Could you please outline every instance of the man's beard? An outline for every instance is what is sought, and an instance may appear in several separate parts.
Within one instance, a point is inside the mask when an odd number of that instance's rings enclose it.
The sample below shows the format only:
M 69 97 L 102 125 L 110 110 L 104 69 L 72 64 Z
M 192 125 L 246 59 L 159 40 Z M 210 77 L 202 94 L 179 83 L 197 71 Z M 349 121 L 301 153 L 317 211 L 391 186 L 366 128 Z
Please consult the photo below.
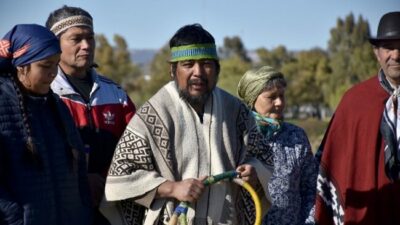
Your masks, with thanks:
M 192 96 L 187 89 L 181 89 L 178 84 L 177 80 L 175 78 L 175 83 L 178 89 L 179 95 L 181 98 L 187 102 L 192 106 L 201 106 L 205 104 L 215 86 L 211 89 L 199 96 Z M 188 84 L 187 88 L 188 87 L 196 82 L 196 81 L 189 80 Z M 208 80 L 201 80 L 206 83 L 206 86 L 208 86 Z
M 210 92 L 207 92 L 199 96 L 191 96 L 189 92 L 186 90 L 179 89 L 179 95 L 183 100 L 187 101 L 190 105 L 195 106 L 200 106 L 205 104 L 207 100 L 210 95 Z

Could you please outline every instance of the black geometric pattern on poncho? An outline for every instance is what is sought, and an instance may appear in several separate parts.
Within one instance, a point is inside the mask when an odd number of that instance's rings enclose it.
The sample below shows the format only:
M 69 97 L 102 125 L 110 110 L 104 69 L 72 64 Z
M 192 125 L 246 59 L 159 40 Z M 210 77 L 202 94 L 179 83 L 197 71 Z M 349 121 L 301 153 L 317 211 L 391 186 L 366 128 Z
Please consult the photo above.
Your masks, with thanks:
M 255 205 L 248 191 L 247 192 L 244 188 L 240 188 L 240 190 L 237 207 L 236 207 L 238 212 L 242 212 L 237 215 L 241 216 L 237 219 L 240 221 L 238 221 L 240 225 L 253 225 L 255 221 L 256 216 L 255 213 Z
M 270 166 L 272 169 L 274 162 L 274 157 L 272 148 L 269 142 L 265 139 L 263 134 L 262 134 L 255 128 L 249 132 L 249 140 L 247 152 L 248 156 L 256 158 L 264 165 Z
M 151 133 L 151 136 L 156 144 L 163 157 L 166 161 L 169 167 L 172 168 L 173 164 L 172 159 L 172 155 L 170 147 L 169 135 L 169 131 L 152 105 L 147 101 L 141 108 L 137 114 L 145 123 L 148 129 Z
M 251 118 L 249 113 L 250 113 L 247 107 L 243 104 L 241 104 L 240 107 L 237 121 L 237 125 L 238 133 L 241 134 L 242 134 L 248 129 L 246 124 L 248 123 L 249 118 Z
M 323 201 L 327 209 L 329 209 L 333 219 L 335 225 L 343 225 L 344 223 L 344 209 L 341 198 L 340 199 L 339 191 L 336 187 L 333 182 L 330 181 L 326 175 L 325 171 L 321 165 L 317 180 L 317 193 L 321 198 Z
M 151 150 L 149 145 L 146 140 L 136 135 L 130 130 L 126 129 L 120 139 L 116 148 L 114 155 L 114 159 L 110 167 L 109 174 L 111 176 L 115 176 L 128 175 L 139 169 L 150 171 L 154 171 L 154 167 L 151 155 Z
M 121 217 L 125 220 L 125 224 L 128 225 L 142 225 L 143 223 L 146 210 L 146 208 L 140 205 L 134 203 L 133 201 L 129 200 L 123 200 L 118 203 L 118 207 L 121 209 L 119 211 L 125 216 Z
M 236 140 L 238 141 L 237 144 L 236 148 L 240 150 L 245 148 L 243 148 L 245 144 L 243 140 L 245 139 L 243 138 L 245 134 L 248 130 L 247 123 L 248 125 L 249 115 L 250 115 L 249 112 L 248 108 L 244 104 L 240 104 L 240 108 L 239 110 L 238 117 L 236 120 L 237 135 Z M 242 153 L 241 151 L 236 151 L 238 155 L 235 156 L 237 160 L 239 160 Z

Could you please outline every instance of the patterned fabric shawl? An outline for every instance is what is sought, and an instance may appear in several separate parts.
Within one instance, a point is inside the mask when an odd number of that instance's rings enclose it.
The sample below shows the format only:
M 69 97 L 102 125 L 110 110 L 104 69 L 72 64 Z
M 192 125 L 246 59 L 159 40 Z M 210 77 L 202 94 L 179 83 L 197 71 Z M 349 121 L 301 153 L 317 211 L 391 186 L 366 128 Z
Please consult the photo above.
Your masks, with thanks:
M 386 174 L 391 181 L 399 180 L 400 172 L 400 147 L 399 143 L 400 137 L 400 125 L 398 116 L 399 115 L 399 109 L 398 105 L 399 99 L 400 94 L 399 93 L 400 89 L 395 89 L 391 86 L 389 82 L 385 77 L 383 70 L 381 70 L 378 76 L 380 83 L 385 90 L 391 95 L 386 102 L 382 117 L 380 129 L 383 138 L 385 143 L 384 151 L 385 159 L 385 170 Z
M 184 101 L 179 97 L 175 82 L 170 82 L 140 108 L 127 127 L 117 146 L 106 183 L 105 196 L 108 202 L 104 202 L 102 212 L 115 224 L 140 224 L 132 221 L 141 219 L 134 216 L 128 206 L 132 206 L 133 201 L 149 208 L 144 224 L 163 224 L 171 215 L 177 202 L 160 199 L 154 199 L 156 188 L 166 180 L 177 181 L 189 178 L 196 178 L 206 175 L 212 175 L 235 169 L 244 159 L 246 146 L 253 149 L 255 145 L 251 140 L 248 130 L 257 130 L 248 108 L 237 99 L 220 89 L 216 87 L 206 104 L 202 123 L 194 110 Z M 238 187 L 228 182 L 222 182 L 206 188 L 202 196 L 196 204 L 190 207 L 188 212 L 189 224 L 242 224 L 237 221 L 241 216 L 235 208 L 235 204 Z

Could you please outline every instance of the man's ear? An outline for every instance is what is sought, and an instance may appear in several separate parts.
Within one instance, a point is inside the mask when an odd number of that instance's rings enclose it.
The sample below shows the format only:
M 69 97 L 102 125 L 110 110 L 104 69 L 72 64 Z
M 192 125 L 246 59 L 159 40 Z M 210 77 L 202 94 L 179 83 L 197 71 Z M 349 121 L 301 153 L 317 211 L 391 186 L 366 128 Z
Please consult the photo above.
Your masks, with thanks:
M 174 74 L 173 69 L 174 71 L 173 66 L 174 65 L 170 64 L 170 71 L 169 71 L 171 79 L 172 78 L 174 78 Z
M 373 46 L 373 50 L 375 57 L 376 55 L 377 60 L 379 60 L 379 56 L 378 51 L 379 51 L 379 47 L 375 46 Z

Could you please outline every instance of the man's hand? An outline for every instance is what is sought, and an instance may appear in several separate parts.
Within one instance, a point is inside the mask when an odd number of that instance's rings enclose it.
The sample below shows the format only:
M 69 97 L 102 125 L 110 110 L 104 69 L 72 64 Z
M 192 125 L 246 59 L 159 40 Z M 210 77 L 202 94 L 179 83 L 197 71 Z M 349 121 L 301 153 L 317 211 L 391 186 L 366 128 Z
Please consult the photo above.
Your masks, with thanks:
M 176 182 L 171 181 L 167 181 L 162 184 L 158 187 L 157 193 L 157 197 L 162 198 L 174 198 L 180 201 L 185 201 L 193 203 L 199 199 L 204 190 L 205 186 L 203 182 L 207 177 L 205 176 L 198 179 L 191 178 Z

